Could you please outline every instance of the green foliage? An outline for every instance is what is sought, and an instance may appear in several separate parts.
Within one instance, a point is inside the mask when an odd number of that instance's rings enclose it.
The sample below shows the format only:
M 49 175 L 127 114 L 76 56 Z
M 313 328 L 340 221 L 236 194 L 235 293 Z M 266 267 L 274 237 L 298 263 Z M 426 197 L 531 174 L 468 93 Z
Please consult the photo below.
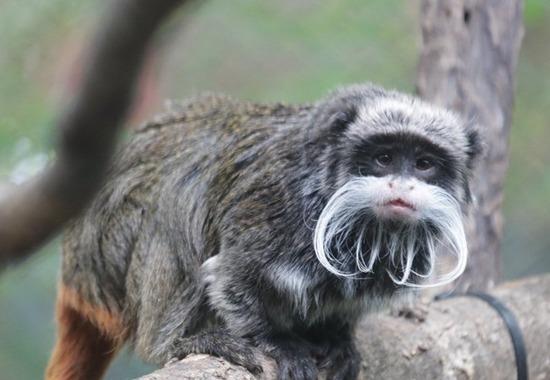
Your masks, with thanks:
M 23 3 L 13 0 L 5 0 L 0 5 L 0 163 L 0 175 L 6 175 L 7 168 L 15 163 L 13 153 L 14 143 L 23 137 L 29 138 L 35 149 L 44 150 L 51 144 L 51 135 L 50 122 L 53 117 L 52 99 L 47 90 L 54 90 L 54 78 L 45 75 L 47 70 L 49 75 L 53 74 L 53 65 L 58 58 L 52 52 L 60 47 L 60 38 L 75 30 L 88 13 L 91 1 L 79 2 L 64 0 L 31 0 Z
M 524 15 L 525 23 L 529 26 L 542 22 L 547 21 L 547 15 L 550 10 L 550 3 L 546 0 L 526 0 L 524 6 Z
M 416 49 L 419 37 L 414 19 L 416 8 L 413 4 L 399 1 L 372 1 L 368 3 L 357 1 L 285 1 L 283 6 L 270 2 L 253 2 L 240 0 L 229 2 L 206 2 L 187 28 L 188 35 L 178 42 L 183 46 L 192 48 L 192 55 L 183 53 L 178 47 L 168 53 L 168 72 L 171 76 L 167 90 L 171 96 L 178 97 L 201 90 L 221 90 L 251 99 L 270 100 L 302 101 L 315 99 L 337 85 L 368 80 L 379 82 L 387 86 L 411 90 L 415 71 Z M 190 43 L 201 40 L 200 44 Z

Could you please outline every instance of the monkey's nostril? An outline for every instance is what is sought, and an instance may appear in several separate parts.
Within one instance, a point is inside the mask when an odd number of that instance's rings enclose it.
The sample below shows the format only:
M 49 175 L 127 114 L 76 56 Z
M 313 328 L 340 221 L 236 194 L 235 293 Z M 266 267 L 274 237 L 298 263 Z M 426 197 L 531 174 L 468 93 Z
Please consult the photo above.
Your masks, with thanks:
M 389 188 L 393 188 L 393 182 L 389 182 L 388 184 Z
M 409 189 L 409 190 L 413 190 L 414 188 L 414 186 L 410 186 Z

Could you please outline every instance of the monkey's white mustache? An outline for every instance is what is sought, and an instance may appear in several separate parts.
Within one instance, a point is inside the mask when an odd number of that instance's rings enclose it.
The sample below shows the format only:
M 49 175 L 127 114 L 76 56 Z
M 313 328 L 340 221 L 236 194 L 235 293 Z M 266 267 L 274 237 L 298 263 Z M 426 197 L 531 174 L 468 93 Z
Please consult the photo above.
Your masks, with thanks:
M 460 206 L 456 199 L 442 188 L 414 180 L 415 191 L 410 193 L 408 197 L 414 207 L 417 220 L 405 220 L 390 229 L 387 223 L 376 216 L 374 210 L 387 202 L 387 178 L 367 177 L 359 177 L 349 181 L 332 196 L 323 210 L 316 225 L 314 236 L 314 248 L 318 259 L 325 268 L 336 275 L 354 278 L 363 273 L 372 273 L 377 261 L 389 254 L 390 268 L 384 268 L 395 284 L 415 287 L 430 287 L 442 285 L 453 281 L 462 274 L 466 266 L 468 252 Z M 411 275 L 422 278 L 430 277 L 436 267 L 437 251 L 443 246 L 456 256 L 456 264 L 452 270 L 439 276 L 433 282 L 422 284 L 410 281 Z M 416 259 L 428 260 L 428 270 L 424 273 L 416 273 L 413 268 L 413 262 L 421 249 L 424 256 Z M 346 270 L 353 259 L 356 271 L 352 272 Z M 391 271 L 396 269 L 400 274 L 400 278 Z

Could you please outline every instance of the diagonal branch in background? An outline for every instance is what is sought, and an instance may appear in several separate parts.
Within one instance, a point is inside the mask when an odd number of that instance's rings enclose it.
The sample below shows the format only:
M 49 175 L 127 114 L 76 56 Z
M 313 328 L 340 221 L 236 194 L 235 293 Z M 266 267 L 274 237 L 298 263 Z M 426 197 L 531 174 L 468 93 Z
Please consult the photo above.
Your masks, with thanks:
M 508 141 L 514 98 L 515 72 L 523 34 L 523 0 L 422 0 L 421 21 L 423 43 L 417 75 L 417 89 L 420 95 L 434 103 L 452 108 L 481 125 L 486 149 L 472 185 L 472 192 L 476 201 L 469 221 L 466 225 L 470 255 L 466 271 L 458 282 L 458 289 L 488 289 L 498 281 L 500 274 L 500 249 L 503 220 L 501 210 L 503 195 L 503 184 L 508 164 Z
M 456 297 L 410 309 L 400 315 L 372 315 L 359 326 L 356 336 L 358 346 L 363 358 L 361 379 L 433 379 L 444 380 L 467 379 L 489 379 L 516 380 L 516 367 L 511 339 L 503 321 L 496 311 L 483 301 L 472 297 Z M 524 335 L 528 357 L 529 379 L 546 379 L 550 377 L 550 362 L 548 358 L 550 345 L 550 274 L 500 285 L 491 293 L 514 312 Z M 230 364 L 220 359 L 204 355 L 195 355 L 178 362 L 170 363 L 164 368 L 143 377 L 139 380 L 208 379 L 255 379 L 246 369 Z
M 100 185 L 115 145 L 116 134 L 129 110 L 136 81 L 147 49 L 154 33 L 169 13 L 186 0 L 117 0 L 107 9 L 87 56 L 83 79 L 76 96 L 61 115 L 58 122 L 57 158 L 53 165 L 38 176 L 22 186 L 6 190 L 0 197 L 0 268 L 12 260 L 23 258 L 59 231 L 66 221 L 75 216 L 88 202 Z

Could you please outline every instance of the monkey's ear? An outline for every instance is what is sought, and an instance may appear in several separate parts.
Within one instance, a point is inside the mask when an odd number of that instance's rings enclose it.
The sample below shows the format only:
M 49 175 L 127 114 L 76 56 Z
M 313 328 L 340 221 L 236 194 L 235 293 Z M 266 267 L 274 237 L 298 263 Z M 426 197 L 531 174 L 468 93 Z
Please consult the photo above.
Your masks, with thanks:
M 347 130 L 348 126 L 356 120 L 357 116 L 357 110 L 355 106 L 348 106 L 350 107 L 336 111 L 331 120 L 329 126 L 331 134 L 340 134 Z
M 333 92 L 323 100 L 318 103 L 314 108 L 308 134 L 311 138 L 325 140 L 328 136 L 328 142 L 343 135 L 351 124 L 355 121 L 358 115 L 360 107 L 364 107 L 375 99 L 378 99 L 383 96 L 388 96 L 386 91 L 369 83 L 368 83 L 341 88 Z
M 483 153 L 484 151 L 483 146 L 483 142 L 479 131 L 477 126 L 473 127 L 473 126 L 467 129 L 467 143 L 466 152 L 468 156 L 467 166 L 471 170 L 473 169 L 476 163 Z
M 466 149 L 465 149 L 467 157 L 466 165 L 469 172 L 462 174 L 464 175 L 463 182 L 464 197 L 465 203 L 468 205 L 475 201 L 470 188 L 471 176 L 472 172 L 476 165 L 479 159 L 483 155 L 484 149 L 484 143 L 479 131 L 479 125 L 473 123 L 466 126 Z
M 350 125 L 355 121 L 358 113 L 356 105 L 351 102 L 346 102 L 345 99 L 336 99 L 332 101 L 322 104 L 314 115 L 312 124 L 309 131 L 309 136 L 315 140 L 322 141 L 328 143 L 338 140 L 346 131 Z

